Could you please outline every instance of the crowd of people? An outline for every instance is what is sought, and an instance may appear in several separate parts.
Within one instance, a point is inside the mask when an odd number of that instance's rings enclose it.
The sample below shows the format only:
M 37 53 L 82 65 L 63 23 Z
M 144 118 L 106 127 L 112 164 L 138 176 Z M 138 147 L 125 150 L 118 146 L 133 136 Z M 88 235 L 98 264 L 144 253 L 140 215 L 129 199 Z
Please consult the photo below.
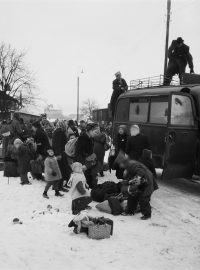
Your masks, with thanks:
M 157 187 L 155 180 L 156 174 L 151 155 L 151 148 L 149 143 L 147 137 L 140 132 L 140 128 L 136 125 L 131 126 L 130 133 L 125 125 L 119 126 L 117 135 L 112 142 L 112 148 L 110 135 L 112 127 L 110 123 L 106 128 L 100 127 L 97 123 L 81 121 L 79 127 L 74 120 L 64 121 L 56 120 L 53 124 L 48 121 L 44 115 L 38 121 L 31 121 L 25 124 L 18 113 L 14 113 L 12 121 L 3 121 L 0 130 L 3 146 L 3 156 L 5 164 L 4 169 L 4 176 L 11 177 L 20 177 L 22 186 L 31 184 L 28 177 L 29 171 L 33 179 L 46 181 L 43 197 L 49 199 L 48 191 L 51 186 L 55 192 L 55 196 L 62 197 L 70 188 L 72 199 L 72 212 L 75 214 L 87 208 L 92 199 L 89 191 L 94 190 L 98 185 L 98 177 L 104 177 L 104 157 L 107 150 L 111 149 L 108 161 L 110 169 L 116 170 L 116 176 L 122 183 L 120 192 L 123 191 L 128 195 L 128 204 L 124 215 L 134 214 L 139 204 L 144 219 L 151 218 L 151 213 L 150 198 L 152 193 Z
M 90 188 L 97 184 L 97 174 L 103 175 L 103 165 L 105 150 L 108 149 L 109 137 L 104 130 L 96 124 L 92 123 L 86 123 L 83 119 L 78 127 L 75 121 L 71 120 L 67 121 L 62 121 L 56 120 L 53 124 L 48 121 L 44 115 L 36 122 L 31 121 L 25 124 L 19 113 L 14 113 L 12 121 L 8 120 L 2 122 L 0 129 L 0 134 L 2 141 L 2 156 L 5 162 L 4 171 L 4 175 L 9 177 L 16 176 L 20 176 L 22 185 L 31 184 L 28 178 L 29 171 L 34 179 L 47 181 L 43 197 L 48 198 L 47 192 L 52 184 L 56 196 L 62 196 L 61 191 L 68 192 L 67 185 L 72 172 L 72 163 L 79 162 L 83 165 L 86 178 Z M 75 151 L 74 155 L 70 155 L 70 146 Z

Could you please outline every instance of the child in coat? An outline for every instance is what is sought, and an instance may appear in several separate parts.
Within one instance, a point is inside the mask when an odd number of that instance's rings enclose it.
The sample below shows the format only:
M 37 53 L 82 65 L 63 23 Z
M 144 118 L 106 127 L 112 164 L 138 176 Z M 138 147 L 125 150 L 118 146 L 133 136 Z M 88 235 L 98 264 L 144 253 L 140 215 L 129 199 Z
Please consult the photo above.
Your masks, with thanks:
M 44 163 L 45 165 L 45 181 L 47 182 L 46 185 L 43 195 L 43 197 L 49 199 L 47 192 L 52 185 L 55 191 L 55 196 L 62 196 L 64 195 L 59 192 L 59 182 L 62 178 L 61 171 L 60 171 L 58 163 L 56 157 L 55 157 L 53 149 L 48 149 L 47 152 L 47 156 Z
M 71 195 L 72 199 L 72 212 L 75 216 L 77 214 L 82 210 L 84 210 L 88 208 L 88 205 L 92 200 L 90 196 L 89 187 L 86 182 L 86 179 L 83 172 L 83 167 L 81 163 L 77 162 L 76 162 L 72 164 L 72 174 L 70 179 L 68 183 L 68 186 L 70 186 Z

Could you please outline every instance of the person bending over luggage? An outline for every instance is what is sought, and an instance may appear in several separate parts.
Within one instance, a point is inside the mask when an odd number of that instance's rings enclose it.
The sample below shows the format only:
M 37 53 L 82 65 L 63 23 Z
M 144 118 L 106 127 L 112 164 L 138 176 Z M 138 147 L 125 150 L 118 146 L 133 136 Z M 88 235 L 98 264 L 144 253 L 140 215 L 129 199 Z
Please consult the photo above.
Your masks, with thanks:
M 134 215 L 136 212 L 138 204 L 139 204 L 142 215 L 141 219 L 144 220 L 151 218 L 151 206 L 150 204 L 151 196 L 154 190 L 153 179 L 153 175 L 148 168 L 139 162 L 130 159 L 126 157 L 125 158 L 122 152 L 122 155 L 119 154 L 116 160 L 120 167 L 125 169 L 124 174 L 124 178 L 127 180 L 128 184 L 127 186 L 128 198 L 127 210 L 125 211 L 124 215 Z
M 87 185 L 85 176 L 84 175 L 83 171 L 83 167 L 81 163 L 77 162 L 76 162 L 71 165 L 72 170 L 72 174 L 70 179 L 68 183 L 68 185 L 70 188 L 71 195 L 72 199 L 72 212 L 75 216 L 77 214 L 82 210 L 84 210 L 88 208 L 88 205 L 92 200 L 90 196 L 89 186 Z

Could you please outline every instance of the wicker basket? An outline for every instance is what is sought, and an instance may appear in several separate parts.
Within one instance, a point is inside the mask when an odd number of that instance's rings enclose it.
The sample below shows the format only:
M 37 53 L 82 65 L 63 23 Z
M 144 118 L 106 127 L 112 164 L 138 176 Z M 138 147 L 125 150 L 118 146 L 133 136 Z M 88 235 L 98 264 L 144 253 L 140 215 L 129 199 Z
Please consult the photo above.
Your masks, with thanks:
M 88 227 L 88 237 L 92 239 L 101 239 L 110 238 L 111 232 L 111 225 L 107 224 L 101 224 L 103 225 L 97 224 L 93 224 Z

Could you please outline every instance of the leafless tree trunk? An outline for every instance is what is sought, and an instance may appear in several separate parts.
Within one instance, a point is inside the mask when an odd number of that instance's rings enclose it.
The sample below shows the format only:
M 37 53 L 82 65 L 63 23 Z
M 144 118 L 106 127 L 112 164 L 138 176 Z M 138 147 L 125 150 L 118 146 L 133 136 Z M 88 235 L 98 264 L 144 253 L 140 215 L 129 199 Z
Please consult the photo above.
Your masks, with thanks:
M 98 106 L 95 100 L 88 99 L 84 101 L 81 107 L 81 114 L 82 114 L 88 118 L 88 119 L 92 120 L 93 116 L 93 110 L 98 109 Z
M 0 91 L 4 91 L 10 96 L 17 99 L 22 105 L 34 104 L 34 94 L 33 94 L 35 87 L 35 83 L 34 74 L 26 66 L 24 60 L 26 53 L 22 52 L 19 53 L 13 48 L 9 45 L 2 43 L 0 46 Z

